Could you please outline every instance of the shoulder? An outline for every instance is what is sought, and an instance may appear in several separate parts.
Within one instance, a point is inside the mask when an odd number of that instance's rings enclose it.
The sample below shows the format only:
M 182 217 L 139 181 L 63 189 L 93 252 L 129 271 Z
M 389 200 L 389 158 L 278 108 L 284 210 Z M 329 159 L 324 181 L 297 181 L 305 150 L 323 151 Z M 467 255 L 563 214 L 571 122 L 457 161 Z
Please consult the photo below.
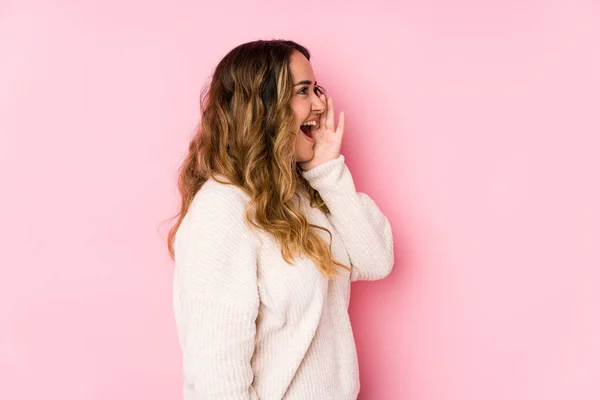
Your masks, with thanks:
M 230 234 L 236 231 L 245 235 L 250 229 L 249 225 L 246 221 L 246 210 L 247 206 L 250 201 L 250 197 L 240 188 L 232 184 L 221 183 L 211 178 L 207 180 L 196 194 L 192 200 L 182 223 L 181 229 L 191 229 L 197 231 L 209 231 L 213 234 L 220 232 L 226 231 Z
M 246 220 L 246 208 L 250 198 L 242 189 L 230 184 L 224 184 L 209 178 L 194 196 L 177 232 L 175 240 L 176 251 L 183 254 L 185 248 L 196 248 L 200 245 L 205 252 L 216 251 L 221 247 L 225 248 L 235 244 L 239 247 L 250 246 L 254 249 L 260 242 L 260 235 L 256 233 Z
M 228 207 L 245 207 L 248 203 L 250 199 L 248 195 L 240 188 L 230 183 L 222 183 L 210 178 L 204 183 L 204 184 L 194 197 L 192 204 L 215 207 L 223 206 L 224 202 Z
M 255 268 L 260 242 L 246 221 L 245 214 L 248 198 L 241 188 L 211 180 L 207 180 L 193 198 L 176 234 L 174 244 L 176 268 L 179 276 L 178 280 L 187 293 L 210 293 L 216 296 L 224 296 L 229 294 L 218 290 L 224 290 L 230 287 L 237 291 L 236 296 L 252 286 L 240 285 L 237 283 L 250 282 L 256 275 Z
M 250 198 L 242 189 L 231 184 L 226 184 L 215 181 L 211 178 L 205 182 L 198 192 L 194 195 L 186 216 L 189 219 L 198 222 L 218 221 L 223 222 L 234 222 L 224 220 L 228 219 L 237 219 L 242 218 Z

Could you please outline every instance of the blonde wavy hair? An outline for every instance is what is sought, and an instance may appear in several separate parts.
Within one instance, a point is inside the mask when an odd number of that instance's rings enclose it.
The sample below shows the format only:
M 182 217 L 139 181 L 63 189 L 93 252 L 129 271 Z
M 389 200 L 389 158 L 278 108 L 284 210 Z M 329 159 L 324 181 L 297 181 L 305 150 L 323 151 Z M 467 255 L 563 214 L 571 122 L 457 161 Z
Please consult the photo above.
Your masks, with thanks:
M 351 271 L 349 267 L 333 259 L 331 251 L 331 233 L 327 228 L 309 223 L 301 211 L 291 200 L 298 188 L 308 194 L 310 205 L 328 214 L 329 210 L 320 196 L 301 175 L 301 169 L 295 160 L 295 144 L 297 132 L 294 126 L 294 116 L 290 101 L 293 91 L 293 80 L 289 64 L 291 53 L 296 49 L 310 61 L 310 52 L 304 47 L 289 40 L 260 40 L 242 44 L 232 49 L 218 64 L 213 74 L 208 90 L 204 86 L 200 98 L 201 120 L 189 145 L 189 149 L 178 172 L 178 189 L 181 196 L 181 210 L 173 217 L 178 219 L 168 233 L 168 248 L 170 256 L 174 260 L 174 241 L 176 233 L 195 195 L 209 178 L 225 184 L 234 184 L 251 198 L 245 213 L 246 222 L 273 236 L 280 245 L 282 256 L 287 263 L 293 265 L 294 256 L 303 254 L 312 259 L 319 270 L 327 277 L 337 278 L 336 265 Z M 329 235 L 329 245 L 311 228 L 326 230 Z M 225 177 L 229 182 L 218 181 L 217 174 Z M 315 90 L 324 92 L 324 87 L 316 86 Z

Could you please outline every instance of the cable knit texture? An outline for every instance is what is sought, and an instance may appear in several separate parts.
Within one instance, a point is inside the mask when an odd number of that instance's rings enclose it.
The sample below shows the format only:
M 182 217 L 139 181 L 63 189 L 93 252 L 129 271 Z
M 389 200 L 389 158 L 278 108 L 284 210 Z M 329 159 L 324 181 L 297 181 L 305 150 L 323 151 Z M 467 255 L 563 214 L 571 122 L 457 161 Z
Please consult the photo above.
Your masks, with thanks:
M 277 242 L 265 233 L 251 229 L 244 221 L 244 211 L 249 199 L 239 188 L 209 179 L 195 196 L 175 238 L 175 269 L 173 285 L 173 306 L 182 354 L 184 383 L 183 398 L 187 400 L 213 399 L 242 400 L 355 400 L 360 390 L 358 359 L 348 312 L 351 281 L 382 279 L 390 273 L 394 262 L 392 231 L 388 220 L 368 195 L 357 191 L 343 155 L 302 173 L 312 187 L 318 191 L 330 210 L 328 215 L 310 206 L 307 196 L 299 196 L 297 202 L 310 222 L 328 228 L 332 234 L 332 253 L 336 260 L 352 267 L 351 273 L 340 267 L 338 280 L 325 278 L 307 256 L 298 257 L 292 266 L 284 262 Z M 329 243 L 330 238 L 326 231 L 315 229 Z

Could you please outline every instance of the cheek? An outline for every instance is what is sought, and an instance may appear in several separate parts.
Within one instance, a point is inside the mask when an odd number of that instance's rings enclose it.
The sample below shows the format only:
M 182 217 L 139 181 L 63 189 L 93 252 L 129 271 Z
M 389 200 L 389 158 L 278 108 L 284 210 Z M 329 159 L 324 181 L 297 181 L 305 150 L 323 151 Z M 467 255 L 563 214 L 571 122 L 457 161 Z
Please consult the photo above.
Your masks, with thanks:
M 295 118 L 298 122 L 299 123 L 303 122 L 309 116 L 310 112 L 310 108 L 311 106 L 309 102 L 293 101 L 290 105 L 293 111 Z

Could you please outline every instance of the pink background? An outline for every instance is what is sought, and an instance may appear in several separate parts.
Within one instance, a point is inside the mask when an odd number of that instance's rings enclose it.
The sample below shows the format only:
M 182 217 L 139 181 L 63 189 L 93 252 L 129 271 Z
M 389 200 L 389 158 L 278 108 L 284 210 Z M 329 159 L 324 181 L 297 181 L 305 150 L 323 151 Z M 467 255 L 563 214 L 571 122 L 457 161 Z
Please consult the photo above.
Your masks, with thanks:
M 590 1 L 439 1 L 301 2 L 37 1 L 1 1 L 0 6 L 0 149 L 2 274 L 0 278 L 0 399 L 180 399 L 181 363 L 171 306 L 172 264 L 164 247 L 169 218 L 176 210 L 175 174 L 198 117 L 198 93 L 219 60 L 234 46 L 250 40 L 280 38 L 294 39 L 311 49 L 316 77 L 335 99 L 337 110 L 346 112 L 344 152 L 358 189 L 370 194 L 393 223 L 397 266 L 386 280 L 353 284 L 351 312 L 361 367 L 361 400 L 463 400 L 600 399 L 600 158 L 600 2 Z

